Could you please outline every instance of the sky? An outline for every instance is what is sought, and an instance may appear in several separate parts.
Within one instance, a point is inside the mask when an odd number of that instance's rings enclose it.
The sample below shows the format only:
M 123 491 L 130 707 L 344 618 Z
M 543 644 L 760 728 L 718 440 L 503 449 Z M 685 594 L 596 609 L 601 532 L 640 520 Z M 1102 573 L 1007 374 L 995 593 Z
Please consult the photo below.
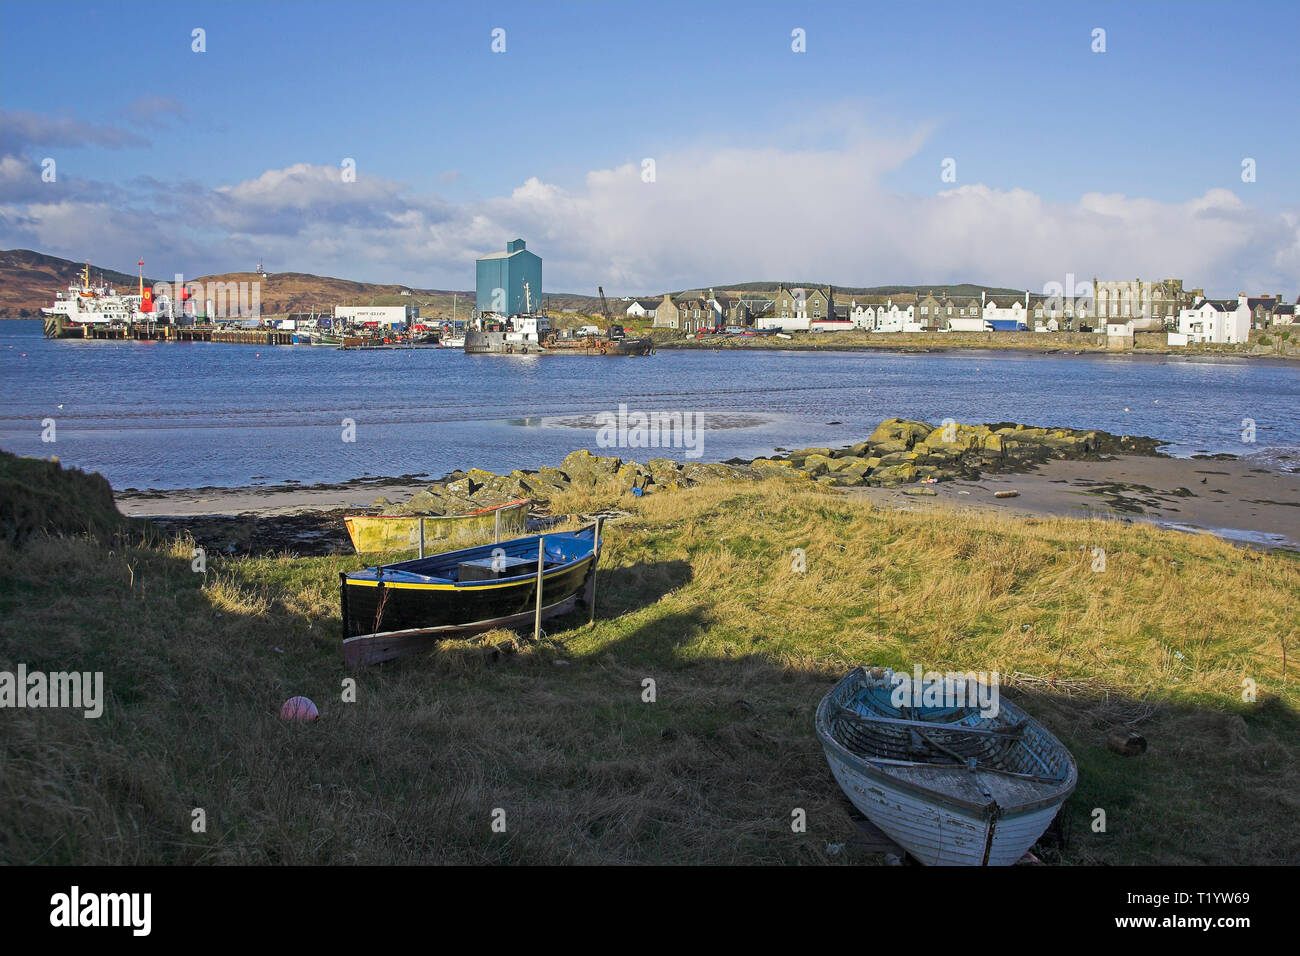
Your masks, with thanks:
M 473 287 L 473 260 L 519 235 L 543 258 L 546 292 L 645 294 L 763 280 L 809 281 L 851 286 L 976 283 L 1029 289 L 1087 279 L 1178 278 L 1213 295 L 1300 292 L 1300 4 L 1286 0 L 1218 3 L 918 2 L 911 3 L 533 2 L 34 2 L 0 0 L 0 248 L 25 248 L 134 273 L 139 258 L 154 277 L 268 269 L 444 289 Z

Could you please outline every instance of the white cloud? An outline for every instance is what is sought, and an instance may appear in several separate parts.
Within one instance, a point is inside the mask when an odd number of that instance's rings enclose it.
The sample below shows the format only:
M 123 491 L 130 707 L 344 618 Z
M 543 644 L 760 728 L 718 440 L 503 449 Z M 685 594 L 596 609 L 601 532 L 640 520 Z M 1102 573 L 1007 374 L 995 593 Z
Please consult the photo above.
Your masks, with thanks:
M 1300 219 L 1295 211 L 1264 211 L 1219 188 L 1177 203 L 1091 192 L 1069 202 L 1051 201 L 1030 191 L 969 184 L 925 194 L 904 194 L 885 185 L 886 176 L 916 160 L 929 132 L 924 127 L 882 135 L 851 126 L 839 144 L 811 141 L 797 131 L 752 140 L 783 145 L 697 146 L 655 154 L 655 181 L 643 182 L 641 158 L 616 168 L 595 170 L 571 188 L 534 176 L 500 196 L 451 204 L 359 167 L 356 182 L 344 182 L 338 167 L 296 164 L 213 190 L 185 190 L 184 207 L 150 221 L 146 208 L 160 202 L 158 184 L 139 186 L 131 208 L 94 202 L 83 187 L 77 201 L 37 204 L 10 193 L 0 212 L 6 233 L 20 231 L 30 247 L 88 257 L 108 265 L 152 255 L 163 275 L 181 268 L 187 275 L 249 267 L 259 259 L 274 271 L 301 271 L 424 287 L 469 288 L 473 281 L 473 259 L 520 235 L 545 259 L 547 290 L 645 293 L 759 279 L 821 281 L 844 285 L 975 282 L 1037 289 L 1072 272 L 1079 277 L 1180 277 L 1215 294 L 1282 289 L 1291 297 L 1300 267 Z M 23 171 L 0 159 L 0 184 Z

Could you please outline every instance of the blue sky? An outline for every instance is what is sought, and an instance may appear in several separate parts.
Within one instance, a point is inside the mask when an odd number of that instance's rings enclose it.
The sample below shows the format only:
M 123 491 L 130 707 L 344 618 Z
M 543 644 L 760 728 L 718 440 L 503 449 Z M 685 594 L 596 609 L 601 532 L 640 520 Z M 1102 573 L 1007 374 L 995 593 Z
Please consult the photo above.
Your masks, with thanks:
M 247 269 L 262 257 L 273 270 L 325 272 L 360 279 L 462 289 L 473 283 L 471 259 L 519 233 L 546 259 L 548 289 L 641 292 L 761 278 L 799 278 L 850 284 L 971 280 L 1022 287 L 1093 271 L 1150 276 L 1162 270 L 1226 295 L 1242 283 L 1300 285 L 1298 4 L 1290 3 L 594 3 L 308 2 L 32 3 L 0 2 L 0 217 L 0 248 L 19 245 L 123 268 L 142 254 L 159 273 Z M 333 183 L 343 157 L 356 159 L 359 190 Z M 39 162 L 55 158 L 59 181 L 39 184 Z M 792 29 L 806 30 L 807 53 L 791 52 Z M 506 53 L 490 51 L 493 28 L 506 30 Z M 191 52 L 192 29 L 206 30 L 206 53 Z M 645 157 L 657 161 L 655 183 L 639 177 Z M 955 159 L 956 182 L 940 181 L 944 159 Z M 1241 181 L 1245 157 L 1256 160 L 1256 182 Z M 1091 51 L 1095 28 L 1105 29 L 1105 53 Z

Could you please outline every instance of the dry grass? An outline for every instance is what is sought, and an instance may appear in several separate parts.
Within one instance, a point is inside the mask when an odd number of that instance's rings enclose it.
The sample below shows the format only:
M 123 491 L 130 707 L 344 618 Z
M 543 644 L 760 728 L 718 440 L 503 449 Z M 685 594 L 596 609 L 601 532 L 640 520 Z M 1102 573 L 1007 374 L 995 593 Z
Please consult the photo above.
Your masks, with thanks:
M 1051 858 L 1070 863 L 1300 862 L 1295 659 L 1300 570 L 1292 557 L 1243 552 L 1213 538 L 1110 523 L 890 512 L 816 489 L 769 482 L 713 485 L 632 500 L 598 488 L 564 503 L 576 513 L 616 505 L 629 515 L 607 526 L 594 628 L 583 617 L 554 621 L 538 645 L 501 632 L 445 645 L 424 658 L 349 675 L 339 653 L 337 572 L 360 566 L 356 557 L 211 559 L 206 576 L 190 572 L 188 543 L 108 552 L 88 538 L 37 540 L 22 551 L 0 548 L 0 668 L 103 670 L 111 699 L 99 721 L 60 711 L 0 711 L 0 859 L 8 862 L 497 863 L 872 862 L 851 847 L 832 857 L 826 845 L 851 840 L 854 831 L 811 729 L 812 711 L 833 680 L 854 662 L 1020 673 L 1010 693 L 1070 745 L 1080 765 L 1080 787 L 1067 806 L 1068 842 Z M 1145 756 L 1121 759 L 1103 746 L 1108 728 L 1134 723 L 1151 741 Z M 283 725 L 277 706 L 294 693 L 312 696 L 323 714 L 317 725 Z M 807 810 L 808 833 L 790 832 L 792 809 Z M 1241 701 L 1241 680 L 1258 682 L 1259 704 Z M 1107 810 L 1107 833 L 1091 832 L 1092 809 Z M 191 832 L 191 810 L 206 809 L 207 833 Z M 1282 684 L 1282 639 L 1289 639 L 1292 673 Z M 1106 571 L 1091 572 L 1093 547 L 1106 549 Z M 792 549 L 805 549 L 807 572 L 791 571 Z M 356 676 L 356 703 L 342 702 L 346 677 Z M 490 829 L 495 809 L 505 811 L 505 833 Z M 656 702 L 642 702 L 645 679 L 655 681 Z

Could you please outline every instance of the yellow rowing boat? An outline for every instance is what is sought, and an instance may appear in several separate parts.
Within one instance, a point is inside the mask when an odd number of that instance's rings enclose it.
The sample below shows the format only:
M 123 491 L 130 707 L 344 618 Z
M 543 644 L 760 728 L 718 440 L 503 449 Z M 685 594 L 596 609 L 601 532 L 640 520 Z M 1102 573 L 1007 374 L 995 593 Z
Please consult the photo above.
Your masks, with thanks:
M 345 524 L 355 550 L 359 553 L 393 551 L 417 548 L 421 543 L 455 541 L 492 536 L 496 540 L 517 537 L 526 532 L 531 499 L 521 499 L 461 515 L 433 516 L 383 515 L 360 515 L 345 517 Z

